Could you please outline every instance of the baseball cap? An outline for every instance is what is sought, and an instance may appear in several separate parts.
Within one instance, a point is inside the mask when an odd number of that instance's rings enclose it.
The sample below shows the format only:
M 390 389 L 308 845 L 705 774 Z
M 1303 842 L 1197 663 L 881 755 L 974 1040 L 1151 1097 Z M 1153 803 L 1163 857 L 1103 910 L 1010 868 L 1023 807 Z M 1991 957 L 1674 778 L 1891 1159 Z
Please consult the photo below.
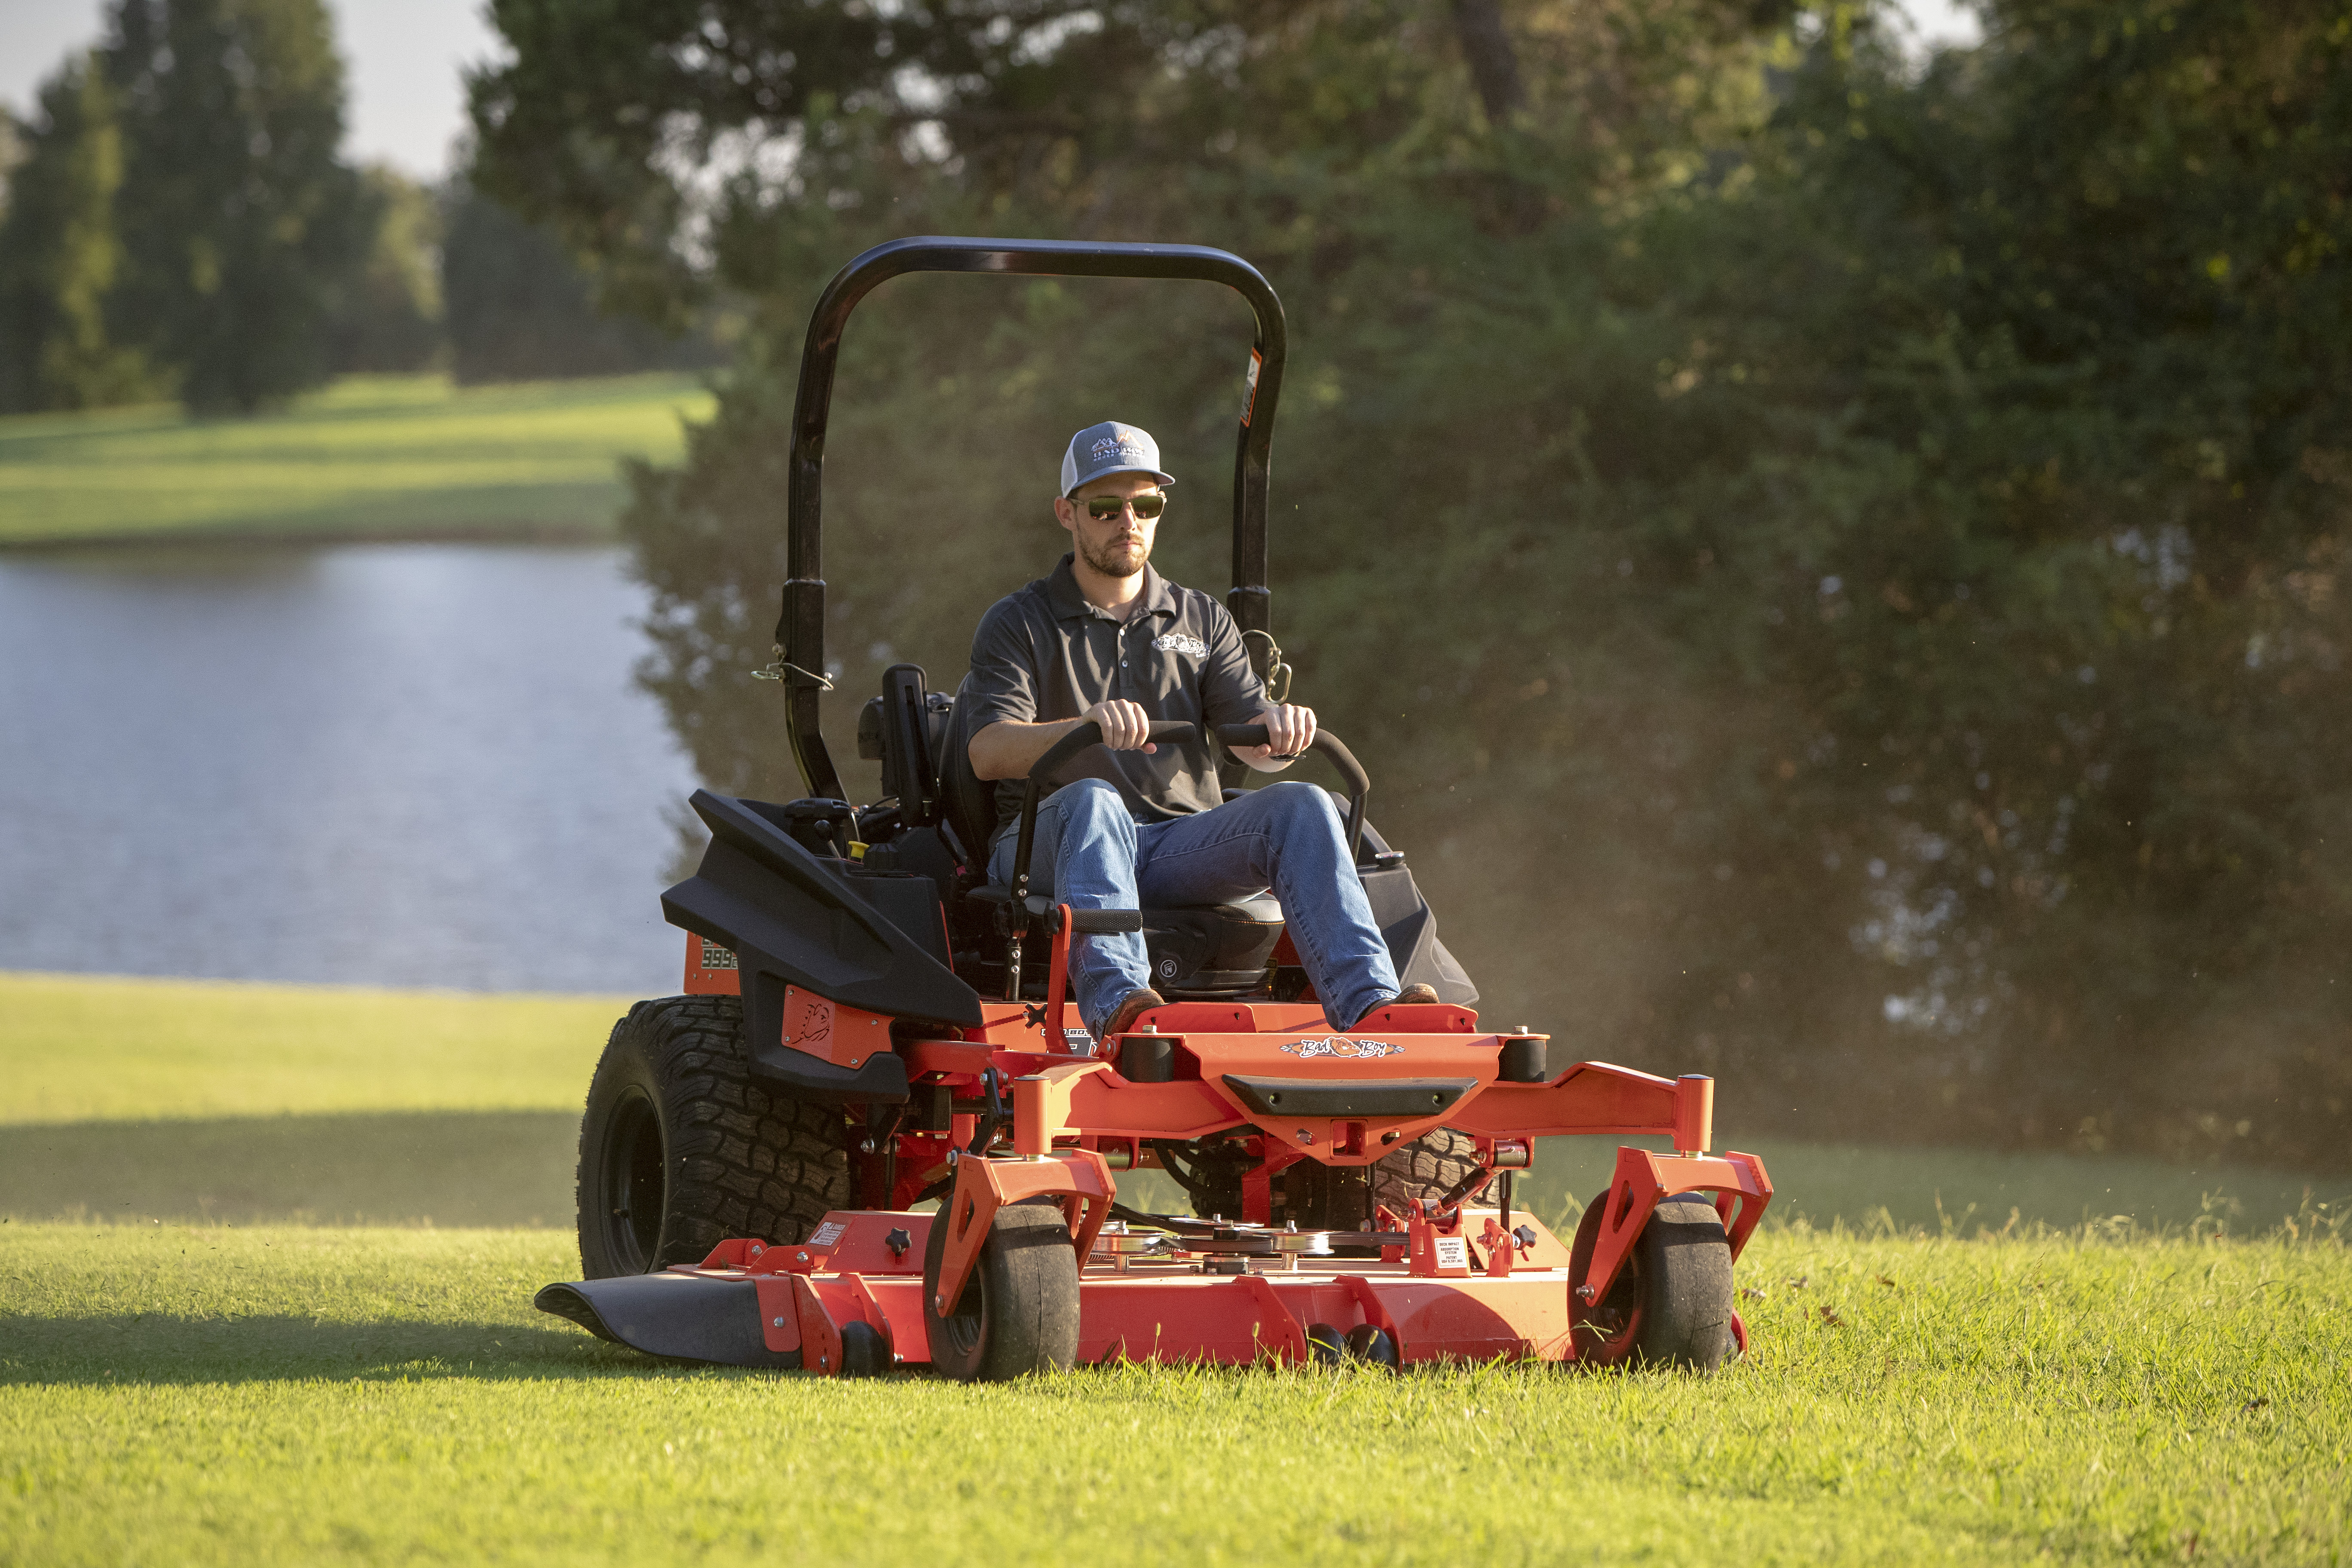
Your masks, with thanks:
M 1061 462 L 1061 494 L 1066 497 L 1082 486 L 1106 475 L 1126 472 L 1148 473 L 1161 486 L 1172 485 L 1173 477 L 1159 469 L 1160 459 L 1157 444 L 1148 433 L 1133 426 L 1107 421 L 1080 430 L 1073 437 Z

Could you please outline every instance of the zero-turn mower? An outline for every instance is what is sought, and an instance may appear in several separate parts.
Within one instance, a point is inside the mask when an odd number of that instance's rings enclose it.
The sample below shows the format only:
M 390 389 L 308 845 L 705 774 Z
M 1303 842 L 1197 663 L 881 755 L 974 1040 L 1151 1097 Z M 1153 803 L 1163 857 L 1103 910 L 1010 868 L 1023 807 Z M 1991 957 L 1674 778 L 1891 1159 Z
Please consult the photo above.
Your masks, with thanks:
M 1595 1366 L 1638 1361 L 1709 1370 L 1745 1346 L 1731 1273 L 1772 1192 L 1755 1156 L 1710 1153 L 1713 1081 L 1552 1059 L 1546 1034 L 1486 1029 L 1403 861 L 1365 822 L 1366 773 L 1328 731 L 1316 741 L 1348 788 L 1348 840 L 1403 983 L 1430 982 L 1440 1003 L 1389 1005 L 1341 1031 L 1322 1016 L 1271 898 L 1193 910 L 1076 910 L 1027 891 L 1038 798 L 1100 733 L 1083 724 L 1050 749 L 1028 775 L 1012 888 L 985 881 L 993 790 L 972 773 L 960 705 L 899 664 L 860 715 L 860 754 L 881 763 L 881 799 L 852 805 L 819 731 L 825 678 L 819 480 L 835 358 L 850 311 L 878 283 L 911 271 L 1177 279 L 1224 283 L 1249 303 L 1257 322 L 1235 463 L 1232 610 L 1265 674 L 1273 662 L 1265 524 L 1272 431 L 1286 357 L 1283 312 L 1266 279 L 1236 256 L 1202 247 L 912 238 L 867 250 L 830 282 L 811 321 L 793 420 L 788 496 L 789 571 L 776 637 L 790 742 L 810 795 L 782 805 L 697 793 L 690 803 L 712 836 L 695 875 L 663 894 L 665 917 L 687 932 L 683 995 L 637 1004 L 615 1026 L 589 1092 L 577 1169 L 583 1281 L 546 1286 L 539 1307 L 656 1356 L 842 1374 L 926 1365 L 956 1379 L 993 1379 L 1106 1361 L 1417 1363 L 1523 1357 Z M 1143 931 L 1162 1005 L 1118 1038 L 1091 1040 L 1078 1026 L 1066 984 L 1070 942 L 1089 932 Z M 1567 1245 L 1511 1201 L 1538 1138 L 1581 1134 L 1668 1137 L 1672 1153 L 1626 1146 Z M 1147 1214 L 1118 1202 L 1119 1173 L 1158 1168 L 1189 1194 L 1193 1215 Z M 1213 739 L 1182 723 L 1154 726 L 1155 742 L 1209 749 Z M 1224 726 L 1215 742 L 1262 745 L 1262 728 Z

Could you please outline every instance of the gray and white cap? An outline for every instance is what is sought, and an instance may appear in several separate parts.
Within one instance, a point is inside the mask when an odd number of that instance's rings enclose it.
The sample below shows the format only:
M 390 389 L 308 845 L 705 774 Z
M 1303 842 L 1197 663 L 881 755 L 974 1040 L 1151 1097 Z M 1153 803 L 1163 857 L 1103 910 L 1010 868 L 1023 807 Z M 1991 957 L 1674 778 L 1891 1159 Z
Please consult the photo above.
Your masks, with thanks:
M 1142 429 L 1117 422 L 1106 422 L 1082 429 L 1072 437 L 1061 464 L 1061 494 L 1066 498 L 1086 483 L 1108 475 L 1125 472 L 1146 472 L 1163 487 L 1174 483 L 1172 476 L 1160 470 L 1160 458 L 1157 443 Z

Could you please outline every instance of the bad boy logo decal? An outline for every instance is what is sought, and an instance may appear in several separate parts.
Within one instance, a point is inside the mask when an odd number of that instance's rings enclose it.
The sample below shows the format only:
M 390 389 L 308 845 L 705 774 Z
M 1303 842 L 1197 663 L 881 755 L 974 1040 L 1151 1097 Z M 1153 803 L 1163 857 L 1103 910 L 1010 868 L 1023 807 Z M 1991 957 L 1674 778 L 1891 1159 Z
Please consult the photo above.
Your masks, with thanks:
M 1343 1036 L 1317 1039 L 1305 1038 L 1282 1043 L 1278 1047 L 1282 1052 L 1304 1058 L 1327 1058 L 1348 1059 L 1376 1059 L 1402 1053 L 1404 1047 L 1386 1042 L 1353 1039 Z
M 1208 651 L 1204 643 L 1200 639 L 1182 634 L 1170 633 L 1155 638 L 1152 645 L 1155 649 L 1180 652 L 1197 659 L 1204 658 Z

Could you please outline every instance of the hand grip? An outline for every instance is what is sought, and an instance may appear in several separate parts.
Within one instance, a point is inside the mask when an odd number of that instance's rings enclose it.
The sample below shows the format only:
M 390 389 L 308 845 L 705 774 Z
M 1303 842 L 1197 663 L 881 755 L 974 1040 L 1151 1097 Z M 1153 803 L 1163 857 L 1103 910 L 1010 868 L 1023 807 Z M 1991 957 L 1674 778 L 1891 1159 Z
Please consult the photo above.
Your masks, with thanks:
M 1359 858 L 1366 800 L 1370 787 L 1369 775 L 1343 742 L 1328 731 L 1318 729 L 1308 749 L 1323 753 L 1339 772 L 1349 791 L 1350 805 L 1347 831 L 1350 859 Z M 1213 727 L 1216 740 L 1231 747 L 1257 746 L 1270 744 L 1266 725 L 1257 724 L 1227 724 Z
M 1100 722 L 1089 720 L 1081 721 L 1046 750 L 1029 769 L 1028 779 L 1040 784 L 1046 784 L 1060 766 L 1079 752 L 1103 742 Z M 1196 725 L 1185 721 L 1152 721 L 1147 728 L 1147 741 L 1151 743 L 1186 739 L 1198 732 Z
M 1077 753 L 1101 742 L 1102 733 L 1098 721 L 1081 721 L 1044 752 L 1027 773 L 1013 870 L 1013 889 L 1016 900 L 1027 900 L 1037 809 L 1045 785 L 1060 767 Z M 1189 739 L 1199 732 L 1197 726 L 1187 721 L 1164 720 L 1149 722 L 1146 741 L 1154 743 Z M 1015 904 L 1016 936 L 1026 928 L 1026 905 Z

